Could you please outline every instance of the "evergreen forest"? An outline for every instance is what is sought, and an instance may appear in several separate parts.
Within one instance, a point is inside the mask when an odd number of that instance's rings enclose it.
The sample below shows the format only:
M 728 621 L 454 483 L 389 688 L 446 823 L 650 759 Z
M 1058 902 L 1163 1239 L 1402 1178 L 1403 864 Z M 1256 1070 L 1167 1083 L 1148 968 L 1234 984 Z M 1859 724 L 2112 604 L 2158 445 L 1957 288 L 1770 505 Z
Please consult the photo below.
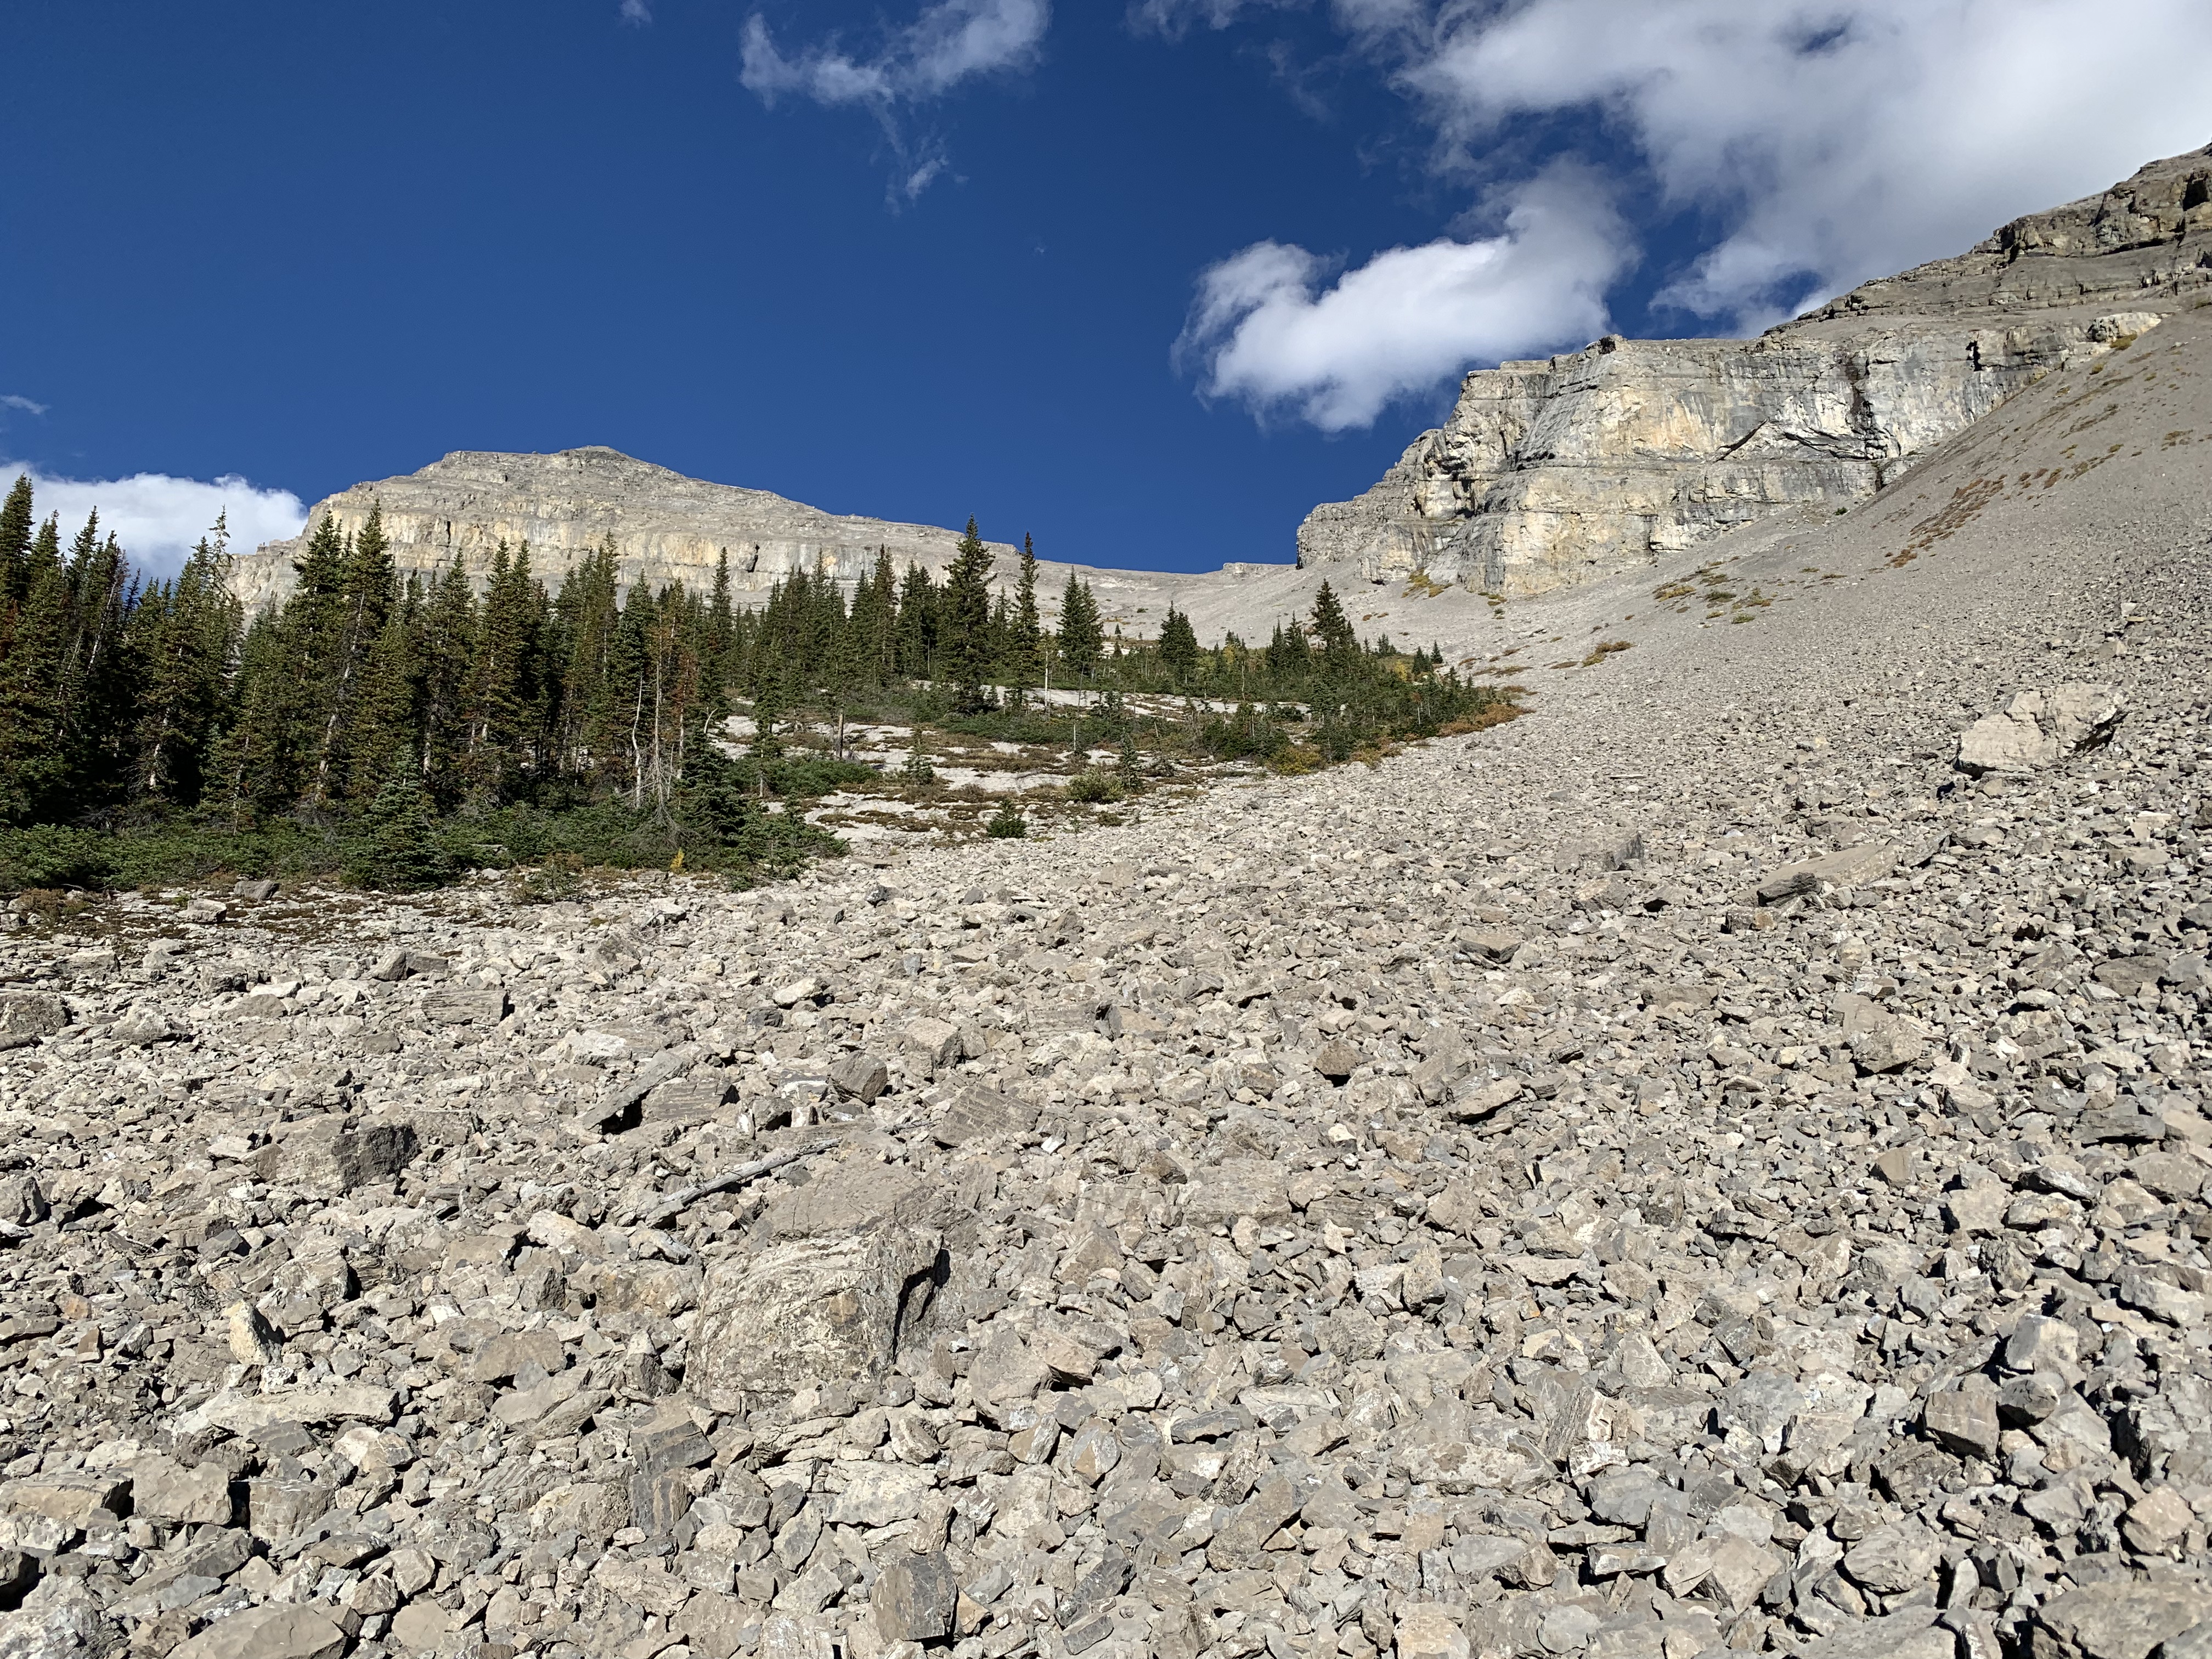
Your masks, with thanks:
M 1278 627 L 1266 646 L 1200 646 L 1188 617 L 1172 606 L 1152 638 L 1109 634 L 1089 586 L 1070 577 L 1047 624 L 1034 551 L 1025 542 L 1017 580 L 1001 588 L 973 520 L 943 577 L 882 555 L 857 584 L 801 571 L 780 581 L 757 606 L 733 605 L 726 558 L 707 591 L 622 584 L 611 540 L 548 585 L 525 546 L 501 546 L 479 581 L 457 561 L 439 573 L 400 572 L 377 514 L 351 535 L 325 517 L 307 539 L 287 600 L 249 619 L 228 588 L 227 536 L 220 521 L 170 580 L 144 580 L 94 514 L 67 541 L 20 477 L 0 505 L 0 890 L 131 884 L 228 872 L 335 874 L 370 887 L 422 889 L 483 866 L 667 866 L 722 872 L 742 882 L 786 872 L 838 845 L 792 809 L 840 787 L 887 781 L 839 752 L 846 718 L 912 723 L 917 758 L 896 782 L 926 787 L 926 730 L 1198 758 L 1245 758 L 1297 770 L 1504 712 L 1499 691 L 1462 685 L 1434 653 L 1362 641 L 1326 585 L 1308 617 Z M 1179 712 L 1137 715 L 1125 697 L 1169 693 Z M 1085 692 L 1073 716 L 1038 696 L 1047 688 Z M 742 747 L 722 734 L 738 711 L 753 721 Z

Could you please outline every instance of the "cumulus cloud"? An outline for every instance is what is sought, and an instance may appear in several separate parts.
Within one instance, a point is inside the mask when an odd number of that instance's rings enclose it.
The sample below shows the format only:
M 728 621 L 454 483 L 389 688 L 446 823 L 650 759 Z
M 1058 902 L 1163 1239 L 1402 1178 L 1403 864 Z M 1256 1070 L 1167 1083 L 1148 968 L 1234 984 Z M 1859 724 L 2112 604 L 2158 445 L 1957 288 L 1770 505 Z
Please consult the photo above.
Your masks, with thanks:
M 104 532 L 112 532 L 138 568 L 155 576 L 172 575 L 220 514 L 225 514 L 233 551 L 249 551 L 262 543 L 295 537 L 306 525 L 307 507 L 289 490 L 257 487 L 239 476 L 228 475 L 209 482 L 156 473 L 142 473 L 115 480 L 85 480 L 56 477 L 25 463 L 0 462 L 0 481 L 27 472 L 32 479 L 35 510 L 40 518 L 58 513 L 65 538 L 96 509 Z
M 653 23 L 653 16 L 648 0 L 620 0 L 619 16 L 622 22 L 632 26 L 641 27 Z
M 2194 0 L 1538 0 L 1502 8 L 1444 2 L 1374 35 L 1462 160 L 1513 118 L 1574 111 L 1611 119 L 1631 137 L 1669 201 L 1717 212 L 1727 228 L 1667 292 L 1687 310 L 1748 327 L 1878 275 L 1962 250 L 2008 218 L 2100 189 L 2149 160 L 2203 143 L 2209 136 L 2204 99 L 2188 76 L 2143 76 L 2140 65 L 2212 59 L 2212 9 Z
M 1027 69 L 1036 61 L 1049 22 L 1050 0 L 933 0 L 911 24 L 890 33 L 868 51 L 848 52 L 836 37 L 787 52 L 778 46 L 764 18 L 757 12 L 748 18 L 742 33 L 741 83 L 771 106 L 782 96 L 803 97 L 827 106 L 865 107 L 878 120 L 896 158 L 892 193 L 909 198 L 918 196 L 947 166 L 942 143 L 932 137 L 913 138 L 907 131 L 905 109 L 941 98 L 971 79 Z
M 0 406 L 37 416 L 45 416 L 50 406 L 19 394 L 0 394 Z
M 1559 163 L 1514 191 L 1496 235 L 1390 249 L 1330 280 L 1327 264 L 1303 248 L 1269 240 L 1251 246 L 1207 270 L 1176 353 L 1181 362 L 1197 365 L 1205 394 L 1242 401 L 1261 416 L 1285 410 L 1327 432 L 1369 426 L 1391 400 L 1423 392 L 1472 362 L 1492 361 L 1536 349 L 1582 344 L 1606 330 L 1605 291 L 1632 256 L 1602 182 L 1583 167 Z
M 2199 146 L 2212 136 L 2203 97 L 2191 76 L 2145 75 L 2142 64 L 2212 61 L 2212 9 L 2194 0 L 1328 0 L 1326 14 L 1353 52 L 1408 98 L 1434 135 L 1434 170 L 1473 189 L 1506 186 L 1533 136 L 1612 156 L 1616 185 L 1715 228 L 1707 240 L 1670 273 L 1656 301 L 1723 330 L 1751 332 L 1869 278 L 1962 251 L 2010 218 L 2100 190 L 2149 160 Z M 1133 21 L 1171 35 L 1193 26 L 1221 27 L 1297 0 L 1138 0 Z M 1463 308 L 1436 318 L 1437 374 L 1455 365 L 1441 342 L 1469 336 Z M 1534 334 L 1498 348 L 1511 356 L 1544 343 Z

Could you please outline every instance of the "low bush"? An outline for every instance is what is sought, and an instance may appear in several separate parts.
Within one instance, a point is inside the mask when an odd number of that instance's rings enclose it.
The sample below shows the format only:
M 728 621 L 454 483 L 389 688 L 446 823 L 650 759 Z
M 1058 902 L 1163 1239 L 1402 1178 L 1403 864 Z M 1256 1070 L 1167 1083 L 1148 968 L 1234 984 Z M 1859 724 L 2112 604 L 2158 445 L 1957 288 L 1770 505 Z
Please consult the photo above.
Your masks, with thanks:
M 39 825 L 25 829 L 0 830 L 0 889 L 13 892 L 71 887 L 94 888 L 106 885 L 117 871 L 112 838 L 94 831 L 58 825 Z

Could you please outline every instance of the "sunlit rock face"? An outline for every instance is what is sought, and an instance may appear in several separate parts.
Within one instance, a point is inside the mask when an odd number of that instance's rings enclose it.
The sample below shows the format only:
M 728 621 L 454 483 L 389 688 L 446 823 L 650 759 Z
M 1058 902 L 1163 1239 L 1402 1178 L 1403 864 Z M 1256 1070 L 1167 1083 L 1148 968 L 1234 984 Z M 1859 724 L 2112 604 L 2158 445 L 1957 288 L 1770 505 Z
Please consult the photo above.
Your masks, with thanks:
M 719 562 L 726 555 L 733 593 L 741 599 L 764 593 L 775 580 L 796 569 L 821 570 L 848 582 L 864 575 L 884 548 L 902 572 L 910 560 L 941 572 L 959 538 L 956 531 L 828 513 L 765 491 L 702 481 L 598 447 L 546 454 L 459 452 L 404 477 L 361 483 L 317 503 L 309 528 L 329 516 L 346 532 L 357 532 L 378 507 L 398 568 L 428 574 L 448 568 L 457 556 L 480 588 L 502 542 L 512 550 L 527 543 L 533 571 L 550 583 L 611 538 L 624 586 L 643 580 L 656 587 L 678 580 L 694 590 L 712 586 Z M 250 609 L 258 609 L 289 592 L 303 538 L 270 544 L 234 562 L 234 587 Z M 994 547 L 1004 561 L 1013 550 Z
M 2086 365 L 2212 293 L 2212 148 L 2153 164 L 2103 194 L 2015 221 L 1966 254 L 1869 283 L 1753 340 L 1599 341 L 1578 352 L 1470 373 L 1446 425 L 1420 436 L 1375 486 L 1353 501 L 1317 506 L 1298 532 L 1300 564 L 1380 581 L 1415 577 L 1504 595 L 1539 593 L 1664 559 L 1743 524 L 1790 509 L 1850 505 L 1893 482 L 1922 454 L 2052 370 Z

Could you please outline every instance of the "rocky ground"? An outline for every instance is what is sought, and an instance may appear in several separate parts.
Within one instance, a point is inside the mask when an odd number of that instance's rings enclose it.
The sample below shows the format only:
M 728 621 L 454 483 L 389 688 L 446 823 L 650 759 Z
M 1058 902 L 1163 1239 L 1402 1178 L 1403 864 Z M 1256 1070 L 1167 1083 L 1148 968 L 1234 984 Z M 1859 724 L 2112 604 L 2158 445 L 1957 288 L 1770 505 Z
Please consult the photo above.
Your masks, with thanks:
M 927 781 L 918 784 L 910 776 L 917 743 L 915 726 L 872 718 L 837 726 L 826 720 L 795 726 L 784 734 L 793 749 L 857 762 L 877 769 L 880 781 L 842 787 L 807 806 L 806 819 L 871 855 L 984 837 L 989 819 L 1008 803 L 1039 834 L 1122 822 L 1125 782 L 1174 798 L 1223 781 L 1265 775 L 1259 764 L 1163 753 L 1133 736 L 1127 755 L 1118 746 L 1078 746 L 1080 716 L 1103 702 L 1100 691 L 1030 690 L 1027 701 L 1066 730 L 1059 743 L 1018 742 L 985 738 L 924 726 L 919 741 Z M 1138 723 L 1186 720 L 1198 709 L 1232 712 L 1236 704 L 1137 692 L 1122 698 L 1123 709 Z M 750 744 L 757 728 L 742 713 L 726 722 L 725 738 L 734 750 Z M 1072 780 L 1087 772 L 1111 784 L 1101 799 L 1080 799 L 1067 793 Z
M 57 915 L 29 906 L 0 941 L 0 1655 L 630 1656 L 1473 1655 L 1692 1659 L 1724 1650 L 1836 1659 L 2202 1659 L 2212 1640 L 2212 1356 L 2208 1291 L 2212 600 L 2201 467 L 2160 495 L 2153 452 L 2118 495 L 2000 493 L 1901 564 L 1892 556 L 1983 465 L 1968 451 L 1910 495 L 1754 556 L 1834 573 L 1741 627 L 1600 592 L 1532 616 L 1560 641 L 1641 612 L 1633 648 L 1540 681 L 1532 714 L 1504 727 L 1303 780 L 1228 783 L 1081 833 L 854 858 L 756 894 L 667 877 L 532 907 L 494 881 L 404 903 L 305 893 L 131 896 Z M 2008 461 L 2060 417 L 2025 393 Z

